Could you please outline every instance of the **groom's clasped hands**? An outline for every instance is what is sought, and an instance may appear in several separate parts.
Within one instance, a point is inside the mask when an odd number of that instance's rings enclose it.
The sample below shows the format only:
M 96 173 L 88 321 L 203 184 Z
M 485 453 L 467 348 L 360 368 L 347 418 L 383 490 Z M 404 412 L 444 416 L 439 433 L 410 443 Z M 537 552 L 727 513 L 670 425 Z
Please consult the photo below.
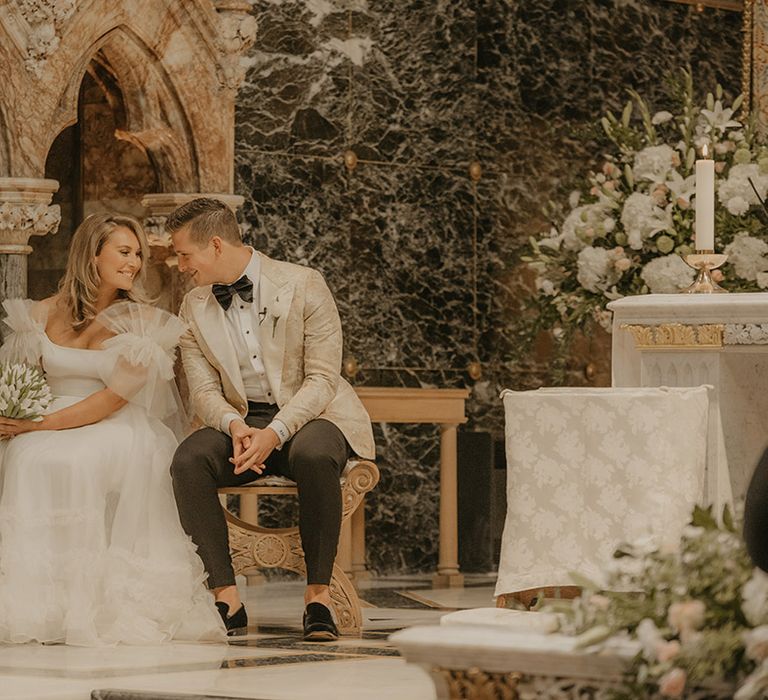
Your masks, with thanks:
M 265 467 L 265 462 L 273 451 L 281 443 L 278 435 L 270 428 L 261 429 L 248 426 L 243 420 L 233 420 L 230 424 L 230 430 L 233 446 L 233 457 L 229 460 L 234 466 L 234 474 L 240 474 L 250 469 L 261 475 Z

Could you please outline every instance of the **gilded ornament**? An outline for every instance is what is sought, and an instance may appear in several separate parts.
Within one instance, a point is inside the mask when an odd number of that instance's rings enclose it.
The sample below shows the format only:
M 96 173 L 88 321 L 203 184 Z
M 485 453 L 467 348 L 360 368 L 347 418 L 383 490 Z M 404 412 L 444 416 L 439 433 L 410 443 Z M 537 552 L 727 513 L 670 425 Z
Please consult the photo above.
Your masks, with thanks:
M 473 700 L 519 700 L 518 685 L 522 677 L 521 673 L 497 673 L 484 671 L 476 667 L 465 669 L 453 669 L 434 667 L 432 673 L 443 678 L 448 690 L 448 697 L 452 699 Z
M 723 347 L 724 324 L 703 324 L 697 325 L 675 324 L 662 324 L 654 326 L 623 324 L 620 329 L 630 332 L 638 349 L 652 349 L 656 350 L 673 349 L 707 349 Z
M 354 356 L 349 356 L 344 359 L 343 366 L 343 370 L 346 376 L 350 378 L 354 378 L 359 371 L 359 366 L 357 361 Z
M 481 363 L 477 361 L 473 361 L 468 364 L 467 369 L 468 374 L 471 379 L 477 381 L 483 376 L 483 372 Z
M 353 171 L 357 167 L 358 163 L 358 156 L 353 150 L 349 149 L 350 150 L 345 151 L 343 157 L 344 163 L 348 170 Z

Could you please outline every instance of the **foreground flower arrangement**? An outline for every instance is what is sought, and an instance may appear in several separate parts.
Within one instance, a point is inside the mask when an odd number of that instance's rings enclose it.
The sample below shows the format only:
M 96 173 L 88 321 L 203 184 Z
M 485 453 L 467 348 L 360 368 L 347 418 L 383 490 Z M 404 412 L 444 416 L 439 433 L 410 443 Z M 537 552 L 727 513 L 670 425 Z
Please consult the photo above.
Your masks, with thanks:
M 679 548 L 657 548 L 647 543 L 621 549 L 603 587 L 582 580 L 584 592 L 572 605 L 557 606 L 564 614 L 563 631 L 580 635 L 580 646 L 587 646 L 629 638 L 640 643 L 641 651 L 634 659 L 630 681 L 622 698 L 682 697 L 692 688 L 726 689 L 726 694 L 716 696 L 747 700 L 764 697 L 768 690 L 768 575 L 753 567 L 740 536 L 726 511 L 720 526 L 708 510 L 696 509 L 691 526 L 685 529 Z M 611 591 L 632 591 L 636 593 L 598 592 L 602 588 Z M 739 687 L 733 696 L 727 689 Z
M 635 92 L 619 118 L 610 113 L 600 121 L 614 151 L 606 155 L 599 171 L 590 173 L 583 188 L 572 193 L 567 214 L 561 224 L 542 237 L 530 239 L 524 260 L 536 274 L 538 328 L 561 328 L 567 332 L 594 319 L 610 332 L 611 315 L 605 308 L 609 300 L 645 293 L 674 293 L 690 285 L 695 274 L 680 257 L 693 252 L 695 159 L 706 144 L 716 163 L 716 250 L 729 254 L 728 264 L 713 276 L 731 291 L 759 291 L 768 288 L 768 243 L 763 238 L 766 214 L 761 204 L 768 192 L 768 150 L 751 125 L 734 118 L 741 105 L 741 97 L 726 106 L 721 87 L 708 95 L 705 106 L 695 104 L 691 74 L 686 72 L 680 85 L 679 108 L 676 114 L 663 110 L 652 115 L 647 103 Z

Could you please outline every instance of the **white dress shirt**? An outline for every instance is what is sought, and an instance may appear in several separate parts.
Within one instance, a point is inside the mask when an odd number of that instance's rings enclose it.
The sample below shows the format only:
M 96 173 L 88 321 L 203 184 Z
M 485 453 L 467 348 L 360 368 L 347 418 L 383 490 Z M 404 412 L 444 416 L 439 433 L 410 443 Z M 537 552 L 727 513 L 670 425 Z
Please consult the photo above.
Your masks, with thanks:
M 260 313 L 259 285 L 260 275 L 260 258 L 251 248 L 251 259 L 239 277 L 246 274 L 253 284 L 253 301 L 249 303 L 240 298 L 238 294 L 234 295 L 230 307 L 224 311 L 227 331 L 236 353 L 248 401 L 262 403 L 275 404 L 276 400 L 266 374 L 262 358 L 262 350 L 258 334 L 259 325 L 265 318 Z M 281 447 L 290 436 L 287 428 L 280 420 L 273 420 L 267 427 L 272 429 L 279 437 Z M 243 419 L 237 412 L 224 415 L 220 429 L 229 435 L 229 425 L 232 420 Z

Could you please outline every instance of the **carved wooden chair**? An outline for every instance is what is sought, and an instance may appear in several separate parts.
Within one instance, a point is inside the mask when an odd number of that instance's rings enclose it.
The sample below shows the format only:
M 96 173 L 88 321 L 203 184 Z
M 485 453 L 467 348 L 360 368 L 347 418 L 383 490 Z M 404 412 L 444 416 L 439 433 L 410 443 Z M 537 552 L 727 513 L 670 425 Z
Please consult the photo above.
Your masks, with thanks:
M 265 528 L 235 515 L 224 505 L 233 565 L 236 576 L 252 569 L 279 568 L 306 575 L 304 556 L 301 545 L 298 526 L 283 528 Z M 362 615 L 360 601 L 355 587 L 339 565 L 337 556 L 330 584 L 330 595 L 340 634 L 347 636 L 360 636 L 362 628 Z M 342 528 L 362 502 L 366 494 L 374 488 L 379 480 L 379 470 L 373 462 L 355 459 L 348 462 L 341 477 L 342 497 Z M 266 476 L 240 487 L 219 488 L 219 493 L 223 495 L 230 494 L 242 496 L 297 495 L 297 489 L 294 482 L 284 477 Z

